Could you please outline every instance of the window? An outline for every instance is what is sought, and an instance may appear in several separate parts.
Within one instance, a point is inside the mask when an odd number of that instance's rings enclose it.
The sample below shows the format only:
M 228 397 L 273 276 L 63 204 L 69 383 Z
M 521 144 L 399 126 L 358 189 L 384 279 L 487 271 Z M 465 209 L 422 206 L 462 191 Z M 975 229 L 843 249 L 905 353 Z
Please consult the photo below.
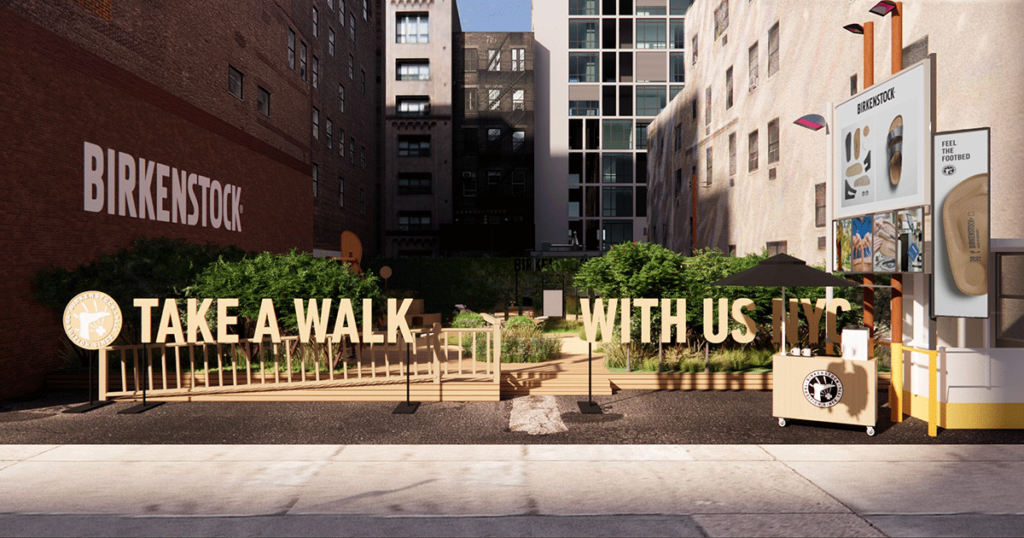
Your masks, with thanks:
M 313 107 L 312 112 L 312 135 L 314 139 L 319 139 L 319 128 L 320 124 L 319 115 L 319 110 L 315 107 Z
M 361 93 L 364 94 L 366 93 L 366 74 L 364 69 L 360 69 L 360 75 Z
M 679 203 L 683 195 L 682 182 L 682 169 L 676 168 L 674 175 L 674 184 L 675 206 L 679 208 Z
M 607 153 L 602 156 L 602 183 L 633 183 L 633 162 L 632 155 L 628 153 Z
M 335 33 L 333 28 L 329 28 L 328 40 L 329 52 L 330 56 L 334 57 L 336 52 Z
M 331 119 L 327 117 L 325 126 L 326 144 L 328 148 L 333 148 L 333 125 Z
M 670 75 L 669 82 L 685 82 L 685 53 L 670 53 Z
M 714 11 L 715 31 L 715 39 L 718 39 L 721 35 L 727 31 L 729 24 L 729 0 L 723 0 Z
M 758 45 L 755 41 L 755 44 L 749 48 L 748 55 L 749 91 L 752 91 L 757 88 L 758 82 L 758 72 L 759 68 L 758 57 Z
M 729 160 L 729 173 L 730 177 L 735 176 L 737 171 L 737 141 L 735 133 L 730 133 L 728 138 Z
M 316 7 L 312 7 L 312 33 L 314 37 L 318 37 L 318 11 Z
M 602 187 L 602 216 L 607 217 L 633 217 L 632 196 L 632 187 Z
M 343 85 L 339 84 L 338 94 L 339 100 L 339 111 L 343 113 L 345 112 L 345 89 Z
M 339 21 L 343 27 L 345 24 L 345 0 L 338 0 L 338 5 Z
M 498 170 L 489 170 L 487 173 L 487 189 L 489 194 L 494 195 L 499 195 L 502 175 L 502 172 Z
M 429 31 L 428 14 L 424 13 L 400 13 L 396 15 L 396 43 L 429 43 Z
M 632 149 L 632 120 L 603 120 L 603 130 L 604 142 L 603 149 Z
M 602 226 L 606 234 L 602 241 L 602 250 L 607 251 L 613 246 L 633 239 L 633 222 L 630 220 L 607 220 L 602 222 Z
M 499 142 L 501 138 L 501 128 L 489 128 L 487 131 L 488 139 L 489 144 L 495 144 Z
M 856 95 L 858 86 L 858 76 L 859 75 L 855 74 L 850 77 L 850 96 Z
M 639 1 L 636 7 L 636 15 L 641 16 L 666 16 L 665 1 L 655 2 L 661 5 L 642 5 Z M 631 10 L 629 7 L 630 2 L 628 0 L 622 3 L 622 15 L 628 15 Z
M 229 64 L 229 70 L 228 89 L 230 93 L 240 99 L 243 99 L 243 81 L 244 77 L 242 73 Z
M 475 197 L 477 194 L 477 183 L 475 173 L 466 171 L 468 172 L 463 172 L 463 196 L 468 197 Z
M 768 36 L 768 77 L 770 77 L 779 70 L 779 24 L 777 21 L 770 30 Z
M 674 127 L 674 151 L 681 151 L 682 146 L 681 123 L 676 123 Z
M 258 85 L 257 106 L 258 111 L 269 117 L 270 115 L 270 92 Z
M 400 96 L 396 98 L 397 102 L 397 114 L 405 116 L 424 116 L 429 114 L 430 110 L 430 105 L 429 98 L 425 96 Z
M 670 0 L 670 15 L 684 15 L 689 7 L 693 2 L 693 0 Z
M 685 87 L 681 85 L 669 85 L 669 101 L 672 101 Z
M 525 48 L 512 48 L 512 71 L 525 71 Z
M 430 69 L 429 60 L 422 59 L 420 60 L 397 60 L 396 65 L 396 80 L 430 80 Z
M 312 173 L 313 194 L 314 198 L 318 198 L 318 176 L 319 171 L 318 164 L 314 163 L 313 162 L 312 167 L 311 175 Z
M 1024 347 L 1024 254 L 1001 252 L 995 254 L 996 274 L 994 303 L 995 317 L 996 347 Z
M 820 228 L 825 227 L 826 221 L 826 187 L 825 183 L 819 183 L 815 185 L 815 226 Z
M 713 154 L 712 147 L 708 146 L 706 149 L 706 181 L 705 186 L 709 187 L 712 185 L 713 171 Z
M 462 128 L 463 142 L 463 151 L 470 153 L 476 153 L 479 149 L 479 136 L 478 129 L 474 128 Z
M 359 193 L 359 203 L 360 201 L 359 214 L 361 215 L 365 214 L 365 192 L 364 188 L 360 188 Z
M 432 190 L 432 175 L 428 172 L 400 172 L 398 175 L 398 195 L 412 195 L 431 194 Z
M 344 207 L 344 179 L 339 176 L 339 207 Z
M 350 79 L 354 79 L 354 56 L 350 52 L 349 56 L 348 71 L 349 77 Z
M 410 231 L 429 230 L 431 226 L 431 217 L 429 211 L 400 211 L 398 219 L 398 226 L 400 231 Z
M 355 160 L 356 142 L 354 137 L 349 137 L 349 160 L 350 164 L 355 164 Z
M 683 19 L 671 19 L 669 25 L 669 31 L 670 47 L 673 49 L 685 49 L 685 27 Z
M 363 3 L 362 15 L 365 22 L 369 19 L 369 13 L 370 9 L 368 0 L 363 0 L 362 5 Z
M 779 162 L 779 121 L 777 118 L 768 123 L 768 164 L 770 165 Z
M 597 49 L 598 37 L 597 22 L 593 20 L 570 20 L 569 25 L 569 49 Z
M 500 106 L 500 89 L 488 89 L 488 110 L 498 110 Z
M 288 67 L 293 70 L 295 67 L 296 52 L 295 48 L 296 40 L 296 36 L 294 31 L 288 28 L 288 42 L 287 40 L 288 48 Z
M 593 100 L 569 100 L 569 116 L 597 116 L 599 113 L 599 101 Z
M 398 142 L 397 153 L 399 157 L 421 157 L 430 156 L 431 152 L 431 139 L 430 135 L 398 135 Z
M 365 172 L 366 166 L 366 157 L 365 146 L 360 146 L 360 169 Z
M 698 36 L 694 35 L 692 39 L 691 54 L 691 62 L 694 66 L 697 62 L 698 58 Z
M 501 71 L 501 51 L 498 49 L 488 49 L 488 64 L 487 71 Z
M 655 116 L 665 107 L 667 94 L 665 86 L 636 86 L 636 116 Z
M 597 0 L 570 0 L 569 5 L 569 15 L 597 15 Z
M 345 140 L 346 134 L 344 129 L 339 129 L 338 145 L 339 149 L 339 156 L 344 157 L 345 155 Z
M 726 96 L 725 100 L 726 104 L 726 110 L 730 109 L 733 105 L 733 68 L 731 65 L 726 72 L 726 79 L 725 83 L 726 89 Z
M 787 241 L 774 241 L 772 242 L 767 242 L 766 245 L 769 257 L 778 254 L 783 254 L 787 253 Z
M 758 169 L 758 131 L 756 130 L 749 134 L 748 139 L 748 173 Z
M 527 194 L 526 183 L 526 172 L 523 170 L 514 170 L 512 178 L 512 196 L 524 196 Z
M 464 67 L 465 71 L 475 71 L 479 69 L 478 49 L 466 49 L 464 55 Z
M 636 21 L 636 49 L 665 49 L 667 44 L 666 33 L 666 21 L 662 20 L 649 19 L 641 19 Z
M 312 84 L 313 88 L 318 88 L 319 70 L 319 65 L 318 58 L 314 55 L 312 58 Z
M 635 137 L 636 143 L 636 148 L 644 150 L 648 148 L 647 132 L 649 123 L 643 122 L 637 122 L 636 127 L 636 133 Z
M 513 106 L 513 110 L 525 110 L 525 90 L 513 90 L 512 101 Z
M 517 152 L 522 150 L 525 144 L 525 130 L 514 130 L 512 134 L 512 149 Z
M 300 42 L 300 55 L 299 72 L 301 80 L 306 80 L 307 74 L 307 45 Z
M 355 42 L 356 38 L 356 34 L 355 15 L 350 13 L 349 33 L 351 41 Z
M 476 88 L 467 88 L 465 98 L 465 105 L 466 111 L 477 111 L 478 109 L 477 91 Z
M 705 125 L 710 125 L 711 121 L 712 111 L 712 91 L 711 86 L 707 86 L 705 94 L 706 99 L 705 114 Z
M 598 82 L 598 55 L 595 53 L 569 53 L 569 82 Z
M 328 0 L 327 3 L 328 8 L 331 10 L 335 9 L 333 8 L 334 0 Z

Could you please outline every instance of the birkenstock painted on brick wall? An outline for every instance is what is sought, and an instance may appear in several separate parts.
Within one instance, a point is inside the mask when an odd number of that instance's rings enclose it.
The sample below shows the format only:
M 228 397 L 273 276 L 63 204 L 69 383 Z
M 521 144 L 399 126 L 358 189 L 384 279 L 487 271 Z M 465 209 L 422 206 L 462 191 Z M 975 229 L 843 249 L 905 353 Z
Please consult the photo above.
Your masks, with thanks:
M 989 230 L 988 213 L 989 197 L 988 174 L 978 174 L 963 181 L 951 190 L 944 201 L 942 218 L 947 253 L 953 278 L 959 290 L 965 294 L 974 296 L 985 295 L 988 291 L 987 266 L 989 246 L 988 241 Z

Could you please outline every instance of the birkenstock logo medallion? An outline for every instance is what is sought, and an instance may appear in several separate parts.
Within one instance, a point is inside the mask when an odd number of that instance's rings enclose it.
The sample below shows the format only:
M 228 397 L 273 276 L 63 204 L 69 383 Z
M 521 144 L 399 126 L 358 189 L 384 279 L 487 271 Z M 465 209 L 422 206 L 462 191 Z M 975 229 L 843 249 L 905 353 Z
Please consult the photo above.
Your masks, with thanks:
M 942 167 L 941 171 L 943 175 L 947 176 L 951 176 L 955 174 L 957 170 L 955 166 L 951 165 L 947 165 L 943 167 Z
M 817 407 L 822 408 L 827 408 L 835 406 L 841 400 L 843 393 L 843 388 L 841 380 L 832 372 L 825 370 L 817 370 L 809 373 L 806 377 L 803 383 L 803 393 L 808 402 Z
M 122 314 L 118 304 L 111 296 L 99 291 L 87 291 L 78 295 L 69 302 L 66 308 L 62 319 L 65 332 L 73 344 L 85 349 L 98 349 L 110 345 L 118 336 L 122 327 Z

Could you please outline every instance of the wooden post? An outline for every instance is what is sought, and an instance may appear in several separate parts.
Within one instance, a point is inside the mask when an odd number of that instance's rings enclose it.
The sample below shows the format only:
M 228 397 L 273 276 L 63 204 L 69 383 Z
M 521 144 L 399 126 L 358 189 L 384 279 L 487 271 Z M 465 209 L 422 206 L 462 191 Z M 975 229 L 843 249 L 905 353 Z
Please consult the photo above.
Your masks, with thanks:
M 863 276 L 863 323 L 869 329 L 868 352 L 868 357 L 874 357 L 874 298 L 873 279 L 873 274 L 868 274 Z
M 896 7 L 892 12 L 891 46 L 892 50 L 892 74 L 898 73 L 902 68 L 902 17 L 903 3 L 899 1 L 895 2 Z
M 894 274 L 891 278 L 892 283 L 891 296 L 891 342 L 890 367 L 892 378 L 889 389 L 889 398 L 892 422 L 902 422 L 902 387 L 903 365 L 902 357 L 903 325 L 902 274 Z
M 864 76 L 863 89 L 866 89 L 874 84 L 874 25 L 873 21 L 868 21 L 863 24 L 864 31 L 863 35 L 864 43 L 863 48 Z
M 98 401 L 106 401 L 106 395 L 108 388 L 108 368 L 107 361 L 108 355 L 107 348 L 102 348 L 99 350 L 98 387 Z

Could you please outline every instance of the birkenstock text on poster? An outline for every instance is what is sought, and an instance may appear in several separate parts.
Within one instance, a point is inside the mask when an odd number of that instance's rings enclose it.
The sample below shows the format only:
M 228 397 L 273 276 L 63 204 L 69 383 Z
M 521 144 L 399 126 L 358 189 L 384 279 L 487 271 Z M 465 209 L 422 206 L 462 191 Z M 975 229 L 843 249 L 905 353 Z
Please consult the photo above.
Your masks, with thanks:
M 857 104 L 857 113 L 860 114 L 869 110 L 877 106 L 895 98 L 895 88 L 889 88 L 889 89 L 871 97 Z

